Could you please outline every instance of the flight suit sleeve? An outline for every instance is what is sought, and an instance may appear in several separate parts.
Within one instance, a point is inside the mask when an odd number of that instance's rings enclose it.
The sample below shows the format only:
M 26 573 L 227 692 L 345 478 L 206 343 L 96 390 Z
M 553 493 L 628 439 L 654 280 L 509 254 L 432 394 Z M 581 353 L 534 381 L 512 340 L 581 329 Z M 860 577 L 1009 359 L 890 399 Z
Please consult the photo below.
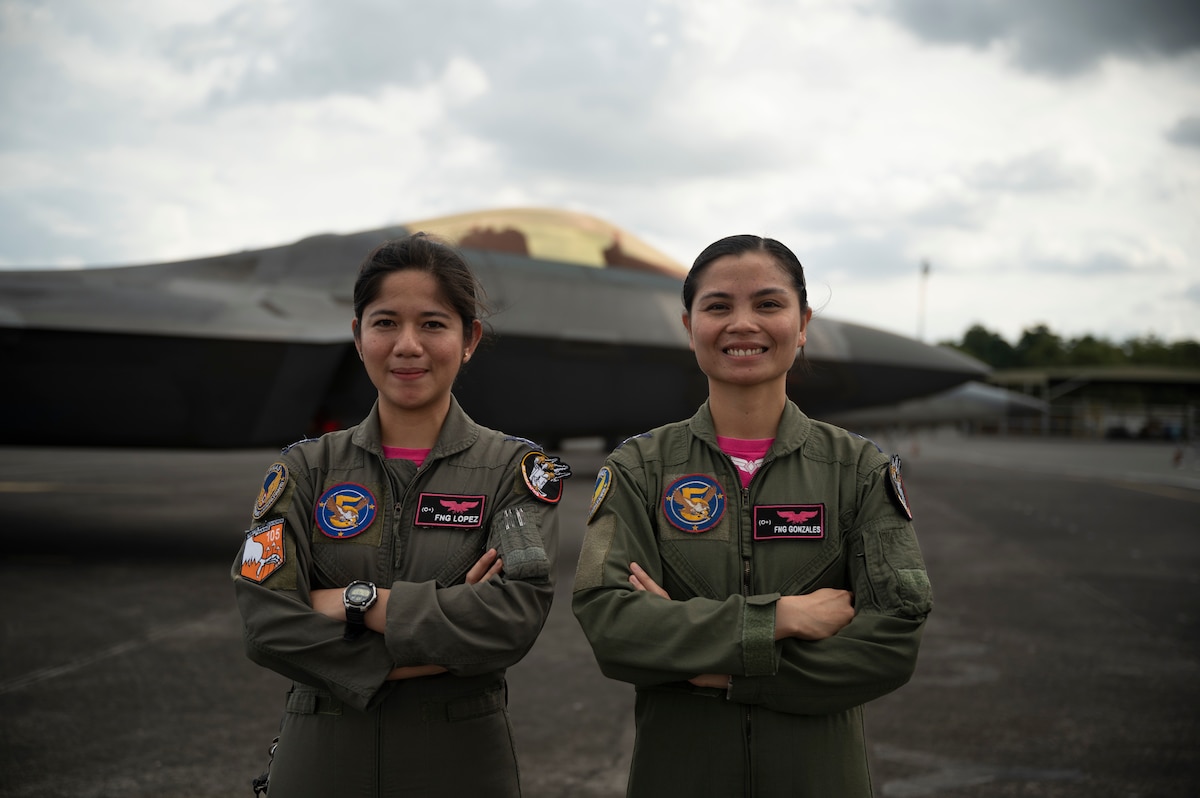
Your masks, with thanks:
M 495 495 L 503 497 L 491 517 L 487 548 L 495 547 L 504 561 L 504 571 L 485 582 L 438 587 L 435 581 L 393 583 L 387 610 L 387 645 L 397 666 L 437 664 L 460 677 L 503 669 L 519 662 L 534 644 L 546 620 L 553 600 L 558 541 L 557 496 L 552 503 L 534 494 L 520 477 L 520 458 L 509 468 Z
M 302 460 L 294 457 L 282 461 L 287 483 L 280 496 L 252 523 L 232 568 L 235 595 L 242 618 L 245 649 L 250 660 L 295 681 L 328 689 L 333 695 L 360 710 L 369 706 L 380 690 L 394 664 L 381 634 L 365 634 L 354 640 L 344 640 L 345 624 L 316 612 L 311 608 L 312 570 L 311 542 L 314 488 Z
M 764 677 L 734 675 L 728 697 L 731 701 L 765 706 L 778 711 L 800 714 L 823 714 L 846 710 L 889 693 L 906 683 L 914 672 L 924 622 L 932 607 L 932 593 L 916 536 L 905 506 L 899 505 L 884 467 L 868 480 L 861 492 L 858 520 L 848 536 L 847 547 L 851 587 L 855 595 L 856 616 L 834 636 L 816 642 L 788 638 L 780 643 L 781 659 L 776 675 Z
M 629 580 L 631 562 L 639 563 L 658 584 L 664 584 L 662 560 L 646 495 L 644 470 L 624 467 L 610 460 L 606 465 L 610 481 L 602 497 L 600 482 L 578 564 L 573 596 L 573 611 L 591 645 L 601 671 L 610 678 L 645 686 L 686 680 L 701 673 L 772 673 L 775 666 L 774 633 L 774 604 L 779 594 L 746 597 L 737 594 L 722 598 L 697 597 L 684 600 L 672 600 L 634 589 Z

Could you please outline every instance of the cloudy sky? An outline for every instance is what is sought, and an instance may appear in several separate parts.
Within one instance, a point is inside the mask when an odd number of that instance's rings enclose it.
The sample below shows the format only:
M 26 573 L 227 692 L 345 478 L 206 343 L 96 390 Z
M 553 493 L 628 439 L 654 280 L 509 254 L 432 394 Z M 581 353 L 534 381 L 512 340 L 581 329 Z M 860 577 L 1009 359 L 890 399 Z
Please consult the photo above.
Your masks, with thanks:
M 816 312 L 935 341 L 958 337 L 976 322 L 1015 341 L 1024 328 L 1043 322 L 1064 336 L 1200 338 L 1200 5 L 1188 0 L 342 0 L 0 0 L 0 268 L 144 263 L 283 244 L 320 232 L 351 232 L 435 216 L 503 206 L 561 207 L 587 212 L 625 228 L 685 264 L 715 238 L 746 231 L 777 237 L 795 250 L 807 268 Z M 922 289 L 921 262 L 932 265 Z

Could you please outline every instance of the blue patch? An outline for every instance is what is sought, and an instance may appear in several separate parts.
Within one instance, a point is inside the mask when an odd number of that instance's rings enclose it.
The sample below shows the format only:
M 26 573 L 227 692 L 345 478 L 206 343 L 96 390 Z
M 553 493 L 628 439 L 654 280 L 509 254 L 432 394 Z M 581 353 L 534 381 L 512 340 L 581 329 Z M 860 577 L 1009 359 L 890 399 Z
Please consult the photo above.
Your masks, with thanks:
M 352 483 L 342 483 L 328 488 L 318 500 L 315 509 L 315 520 L 322 533 L 331 538 L 342 539 L 353 537 L 364 531 L 374 521 L 377 511 L 375 497 L 365 486 Z
M 608 466 L 603 466 L 598 473 L 591 501 L 587 523 L 590 523 L 593 517 L 605 498 L 612 483 L 612 473 Z
M 269 467 L 253 510 L 253 518 L 258 521 L 269 511 L 284 490 L 288 481 L 288 473 L 284 463 L 276 462 Z
M 723 515 L 726 505 L 726 495 L 717 481 L 708 475 L 694 474 L 677 479 L 669 485 L 664 493 L 662 505 L 665 516 L 672 525 L 685 532 L 694 533 L 705 532 L 717 525 Z

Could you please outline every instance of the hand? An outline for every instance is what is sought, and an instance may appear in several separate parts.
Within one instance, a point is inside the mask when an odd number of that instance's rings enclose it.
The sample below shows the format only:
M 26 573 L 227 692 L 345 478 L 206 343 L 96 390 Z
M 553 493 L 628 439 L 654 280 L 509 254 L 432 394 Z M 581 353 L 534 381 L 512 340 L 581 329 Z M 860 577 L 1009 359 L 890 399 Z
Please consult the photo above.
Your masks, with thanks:
M 316 589 L 311 591 L 310 596 L 313 610 L 334 620 L 344 622 L 346 619 L 343 598 L 344 588 L 333 588 L 331 589 Z
M 468 572 L 465 579 L 466 584 L 472 585 L 490 580 L 491 577 L 501 572 L 503 565 L 503 561 L 498 555 L 497 549 L 491 548 L 481 556 Z
M 850 591 L 828 588 L 821 588 L 809 594 L 794 596 L 783 596 L 777 601 L 775 639 L 779 640 L 788 637 L 806 640 L 821 640 L 834 635 L 854 619 L 853 595 Z
M 669 594 L 662 588 L 636 563 L 631 563 L 630 567 L 631 573 L 629 580 L 637 591 L 649 592 L 653 594 L 669 600 L 670 598 Z
M 688 680 L 694 686 L 720 689 L 724 690 L 728 689 L 731 678 L 729 674 L 701 674 Z
M 395 667 L 389 673 L 385 680 L 400 680 L 423 677 L 447 672 L 447 669 L 438 665 L 418 665 L 414 666 L 409 666 Z

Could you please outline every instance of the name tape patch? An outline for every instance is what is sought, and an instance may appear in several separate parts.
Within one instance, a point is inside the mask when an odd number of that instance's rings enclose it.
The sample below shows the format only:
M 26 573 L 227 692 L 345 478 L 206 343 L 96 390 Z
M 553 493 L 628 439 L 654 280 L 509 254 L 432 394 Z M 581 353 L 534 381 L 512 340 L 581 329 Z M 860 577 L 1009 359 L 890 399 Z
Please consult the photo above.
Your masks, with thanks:
M 754 540 L 785 539 L 797 540 L 808 539 L 823 539 L 825 535 L 825 509 L 823 504 L 802 504 L 798 505 L 756 505 L 753 509 Z
M 487 495 L 467 495 L 428 493 L 420 493 L 414 523 L 419 526 L 432 527 L 477 528 L 483 526 L 483 515 Z

